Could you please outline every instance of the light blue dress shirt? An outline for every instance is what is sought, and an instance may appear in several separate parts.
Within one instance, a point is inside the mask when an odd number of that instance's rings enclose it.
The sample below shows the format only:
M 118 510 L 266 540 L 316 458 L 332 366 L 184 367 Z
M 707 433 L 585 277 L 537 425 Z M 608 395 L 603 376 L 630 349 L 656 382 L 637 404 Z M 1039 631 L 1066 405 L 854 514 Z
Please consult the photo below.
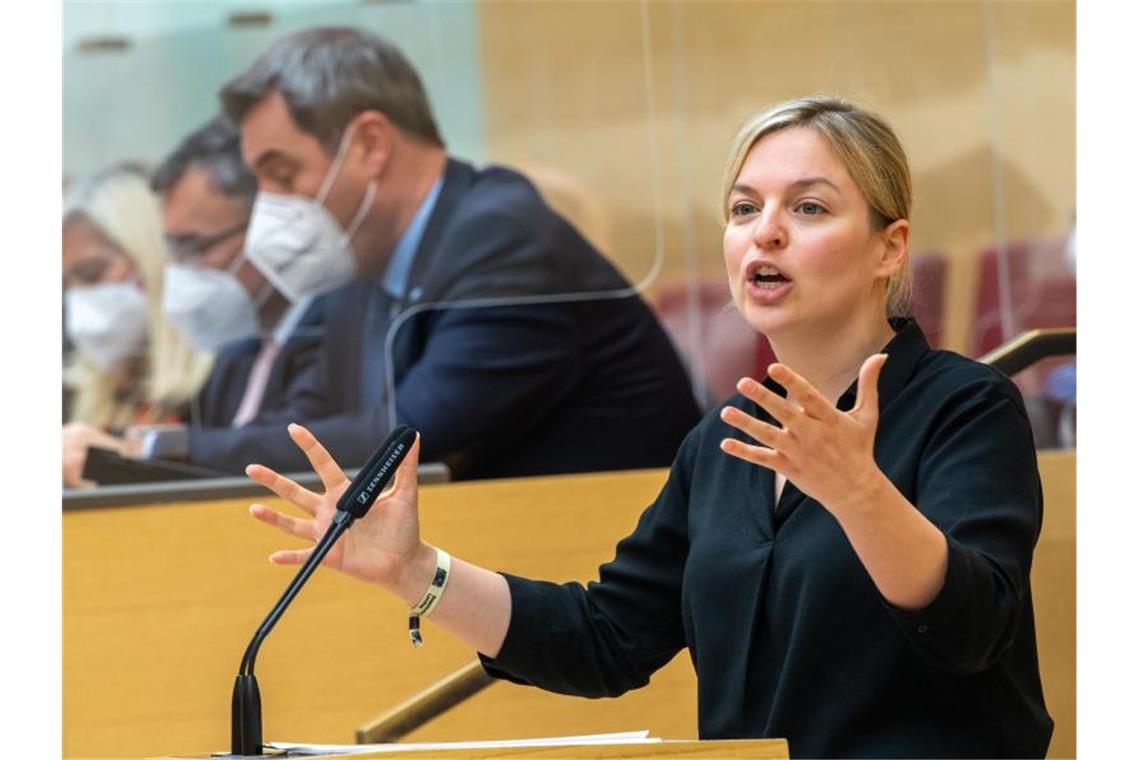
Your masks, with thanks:
M 361 406 L 366 409 L 380 403 L 384 397 L 385 367 L 384 347 L 389 325 L 401 300 L 409 294 L 413 301 L 418 297 L 417 292 L 407 293 L 408 279 L 428 222 L 437 200 L 442 184 L 442 176 L 434 183 L 394 248 L 381 284 L 382 292 L 376 291 L 369 306 L 361 366 Z
M 406 293 L 408 277 L 427 224 L 435 205 L 442 185 L 442 176 L 433 185 L 419 207 L 408 226 L 396 244 L 384 276 L 383 285 L 385 291 L 395 299 L 403 297 Z

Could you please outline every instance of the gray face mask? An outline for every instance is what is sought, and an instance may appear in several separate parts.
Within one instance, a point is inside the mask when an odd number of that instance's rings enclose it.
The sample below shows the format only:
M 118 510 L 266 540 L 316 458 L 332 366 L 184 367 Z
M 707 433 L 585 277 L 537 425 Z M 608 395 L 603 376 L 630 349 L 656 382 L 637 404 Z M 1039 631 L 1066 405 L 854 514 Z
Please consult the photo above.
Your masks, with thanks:
M 165 266 L 162 313 L 197 350 L 213 351 L 230 342 L 260 335 L 260 325 L 256 311 L 270 295 L 272 286 L 267 282 L 255 301 L 233 274 L 245 258 L 239 255 L 227 270 L 172 264 Z
M 294 302 L 333 290 L 350 281 L 356 275 L 356 260 L 351 241 L 374 201 L 377 182 L 371 182 L 348 228 L 344 230 L 323 203 L 343 163 L 353 130 L 351 126 L 343 136 L 337 153 L 315 198 L 259 192 L 255 201 L 246 237 L 245 255 L 281 293 Z
M 109 370 L 129 357 L 141 354 L 145 349 L 148 330 L 147 298 L 138 285 L 132 282 L 114 282 L 68 289 L 65 293 L 66 319 L 65 331 L 82 355 L 104 370 Z

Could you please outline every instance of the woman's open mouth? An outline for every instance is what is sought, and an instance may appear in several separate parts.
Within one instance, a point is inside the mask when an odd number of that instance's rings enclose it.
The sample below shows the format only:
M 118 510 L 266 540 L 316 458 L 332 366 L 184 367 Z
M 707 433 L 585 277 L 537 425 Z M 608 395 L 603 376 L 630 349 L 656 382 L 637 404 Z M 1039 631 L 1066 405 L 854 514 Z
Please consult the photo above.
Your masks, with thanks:
M 770 264 L 761 262 L 754 262 L 746 268 L 746 289 L 749 296 L 754 299 L 767 304 L 774 303 L 784 297 L 792 289 L 792 280 L 776 267 Z

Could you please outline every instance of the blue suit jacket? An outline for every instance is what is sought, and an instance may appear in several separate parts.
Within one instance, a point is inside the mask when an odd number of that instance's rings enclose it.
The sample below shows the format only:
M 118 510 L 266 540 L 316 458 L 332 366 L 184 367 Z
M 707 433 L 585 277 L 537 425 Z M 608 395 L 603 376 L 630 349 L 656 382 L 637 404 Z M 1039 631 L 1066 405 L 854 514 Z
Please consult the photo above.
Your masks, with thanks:
M 409 276 L 406 300 L 397 303 L 387 368 L 395 382 L 394 404 L 360 404 L 363 342 L 386 337 L 364 334 L 365 316 L 379 286 L 371 281 L 355 281 L 327 297 L 325 337 L 318 366 L 294 396 L 294 406 L 262 417 L 238 430 L 192 432 L 192 462 L 235 473 L 252 461 L 283 470 L 305 470 L 309 465 L 284 432 L 287 421 L 305 422 L 343 467 L 360 466 L 397 421 L 410 424 L 422 433 L 421 461 L 446 461 L 457 478 L 492 477 L 669 465 L 684 434 L 700 419 L 688 379 L 674 348 L 651 311 L 617 271 L 563 219 L 550 209 L 525 177 L 504 168 L 476 169 L 452 159 Z M 449 305 L 490 298 L 492 305 Z M 621 293 L 600 298 L 581 298 L 580 293 Z

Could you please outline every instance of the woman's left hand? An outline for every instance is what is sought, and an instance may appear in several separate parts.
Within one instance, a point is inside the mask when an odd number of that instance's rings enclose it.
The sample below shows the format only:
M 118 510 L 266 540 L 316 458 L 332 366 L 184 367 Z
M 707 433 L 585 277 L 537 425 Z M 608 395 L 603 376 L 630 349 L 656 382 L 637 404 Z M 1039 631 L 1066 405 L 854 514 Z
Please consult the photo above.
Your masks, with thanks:
M 744 378 L 737 385 L 738 391 L 767 411 L 783 428 L 764 422 L 734 407 L 725 407 L 720 413 L 724 421 L 763 445 L 752 445 L 728 437 L 721 442 L 722 451 L 746 461 L 764 466 L 782 474 L 806 495 L 816 500 L 838 518 L 851 506 L 856 506 L 864 499 L 859 495 L 881 475 L 873 455 L 878 418 L 878 380 L 887 355 L 877 354 L 868 358 L 860 368 L 856 403 L 849 412 L 839 411 L 803 378 L 785 365 L 775 364 L 770 367 L 769 376 L 788 390 L 788 398 L 782 398 L 751 378 Z
M 82 422 L 71 422 L 62 427 L 62 477 L 64 486 L 68 488 L 94 488 L 97 484 L 93 481 L 82 478 L 89 447 L 95 446 L 107 449 L 123 455 L 132 455 L 125 450 L 123 440 L 96 427 Z

